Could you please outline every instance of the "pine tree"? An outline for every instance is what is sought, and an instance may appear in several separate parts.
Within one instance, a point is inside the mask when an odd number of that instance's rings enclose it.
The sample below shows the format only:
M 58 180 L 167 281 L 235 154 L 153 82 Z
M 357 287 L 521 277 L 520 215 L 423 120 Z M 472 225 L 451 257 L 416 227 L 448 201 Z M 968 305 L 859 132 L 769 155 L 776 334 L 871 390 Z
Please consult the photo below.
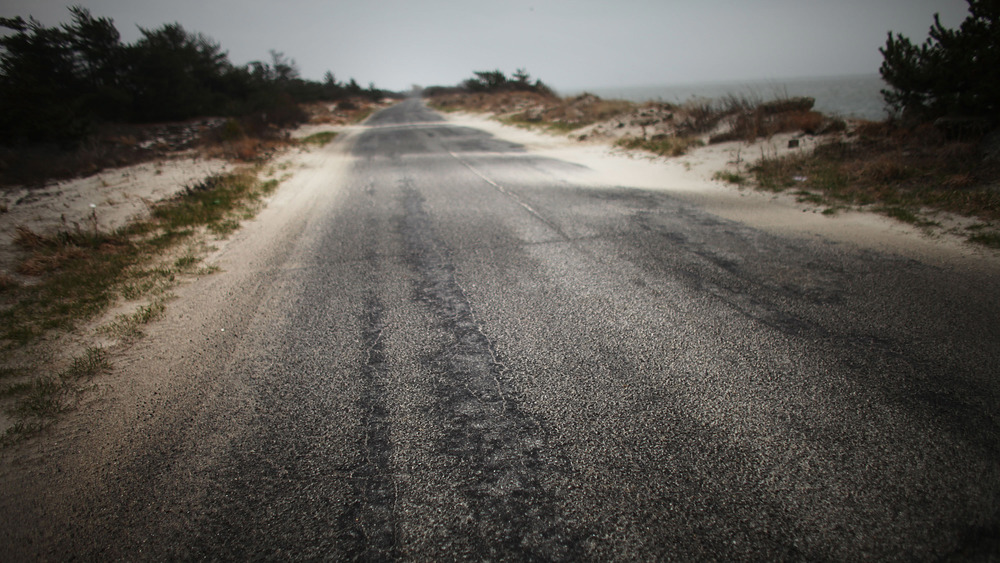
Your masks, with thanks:
M 936 13 L 927 40 L 919 46 L 913 44 L 907 37 L 889 32 L 886 44 L 880 51 L 884 58 L 879 72 L 891 88 L 882 91 L 885 100 L 893 109 L 915 117 L 930 118 L 947 115 L 996 118 L 1000 105 L 1000 0 L 968 0 L 970 14 L 957 30 L 945 29 Z

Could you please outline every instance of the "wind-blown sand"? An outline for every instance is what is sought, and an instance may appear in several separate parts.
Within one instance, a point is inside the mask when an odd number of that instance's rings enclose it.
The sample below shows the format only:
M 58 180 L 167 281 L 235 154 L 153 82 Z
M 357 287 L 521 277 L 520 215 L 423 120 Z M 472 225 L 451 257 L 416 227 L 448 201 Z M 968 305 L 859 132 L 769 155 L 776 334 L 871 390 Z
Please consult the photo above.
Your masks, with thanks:
M 552 135 L 502 124 L 483 115 L 457 112 L 445 115 L 451 124 L 482 129 L 499 138 L 523 145 L 533 153 L 582 165 L 587 169 L 572 179 L 582 185 L 634 187 L 665 192 L 721 217 L 775 233 L 799 237 L 820 237 L 835 243 L 849 244 L 860 248 L 891 253 L 944 267 L 955 266 L 997 269 L 1000 265 L 1000 252 L 971 244 L 957 236 L 945 233 L 931 234 L 921 229 L 871 212 L 855 211 L 840 211 L 833 215 L 822 215 L 822 208 L 798 201 L 792 194 L 763 192 L 735 186 L 712 178 L 718 171 L 744 169 L 763 156 L 783 155 L 794 151 L 811 150 L 820 140 L 814 137 L 783 134 L 757 143 L 727 142 L 694 149 L 684 156 L 671 158 L 654 156 L 640 151 L 629 151 L 596 141 L 581 141 L 562 135 Z M 961 219 L 942 214 L 934 217 L 943 222 L 962 223 Z M 800 139 L 800 148 L 788 149 L 788 140 L 793 137 Z

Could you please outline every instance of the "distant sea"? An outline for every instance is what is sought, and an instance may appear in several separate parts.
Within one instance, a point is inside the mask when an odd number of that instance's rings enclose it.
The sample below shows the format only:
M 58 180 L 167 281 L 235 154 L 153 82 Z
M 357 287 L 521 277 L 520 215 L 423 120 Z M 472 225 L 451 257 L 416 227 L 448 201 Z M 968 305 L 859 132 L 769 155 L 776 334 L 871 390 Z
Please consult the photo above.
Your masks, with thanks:
M 679 104 L 693 99 L 717 99 L 732 95 L 741 96 L 746 95 L 766 101 L 781 97 L 791 97 L 806 96 L 816 98 L 815 109 L 829 115 L 877 120 L 884 119 L 887 115 L 880 90 L 887 87 L 879 75 L 854 75 L 850 76 L 731 82 L 712 82 L 687 84 L 589 89 L 585 90 L 606 99 L 624 99 L 637 102 L 658 101 Z M 568 95 L 581 94 L 583 89 L 564 93 Z

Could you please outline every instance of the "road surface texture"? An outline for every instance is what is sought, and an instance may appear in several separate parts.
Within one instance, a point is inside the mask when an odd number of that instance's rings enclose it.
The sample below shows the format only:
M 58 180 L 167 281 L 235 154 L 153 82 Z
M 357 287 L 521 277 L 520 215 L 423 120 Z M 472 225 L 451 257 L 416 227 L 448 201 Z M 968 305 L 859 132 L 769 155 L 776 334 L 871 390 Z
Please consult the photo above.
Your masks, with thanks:
M 373 115 L 362 129 L 324 148 L 280 191 L 266 211 L 218 252 L 223 271 L 182 288 L 168 318 L 157 325 L 56 429 L 8 455 L 4 471 L 3 542 L 14 559 L 574 560 L 971 560 L 1000 556 L 1000 282 L 991 268 L 949 268 L 818 239 L 779 236 L 720 218 L 662 192 L 576 185 L 565 179 L 587 172 L 578 165 L 544 158 L 478 130 L 451 125 L 413 99 Z

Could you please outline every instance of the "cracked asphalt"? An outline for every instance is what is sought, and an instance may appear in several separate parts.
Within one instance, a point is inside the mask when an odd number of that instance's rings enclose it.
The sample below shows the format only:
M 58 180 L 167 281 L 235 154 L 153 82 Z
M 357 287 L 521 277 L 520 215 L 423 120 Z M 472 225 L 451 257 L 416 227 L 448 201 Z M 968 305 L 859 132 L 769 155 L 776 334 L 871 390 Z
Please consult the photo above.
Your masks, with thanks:
M 100 451 L 109 460 L 72 486 L 22 502 L 17 524 L 8 516 L 6 542 L 23 558 L 106 560 L 222 559 L 425 560 L 974 560 L 1000 557 L 1000 280 L 987 270 L 949 269 L 827 241 L 779 236 L 716 217 L 671 195 L 619 186 L 580 187 L 565 178 L 579 166 L 542 157 L 478 130 L 450 125 L 415 99 L 371 116 L 365 129 L 327 149 L 350 153 L 346 175 L 328 180 L 338 190 L 274 244 L 213 317 L 228 331 L 198 332 L 166 358 L 174 378 L 160 388 L 169 399 L 136 410 L 129 434 Z

